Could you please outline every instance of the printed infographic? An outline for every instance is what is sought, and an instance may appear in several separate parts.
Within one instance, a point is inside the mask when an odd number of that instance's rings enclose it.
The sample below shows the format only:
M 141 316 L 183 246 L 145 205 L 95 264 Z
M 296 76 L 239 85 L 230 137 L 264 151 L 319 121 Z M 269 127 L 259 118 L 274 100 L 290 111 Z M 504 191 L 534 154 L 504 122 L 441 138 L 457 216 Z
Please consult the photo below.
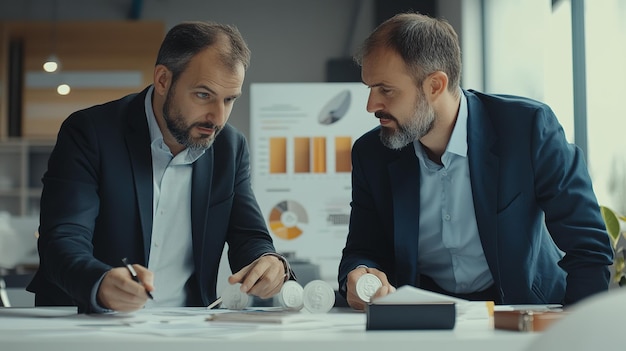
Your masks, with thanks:
M 336 285 L 337 270 L 347 235 L 351 200 L 351 148 L 356 139 L 377 125 L 377 121 L 366 109 L 369 88 L 360 83 L 259 83 L 251 85 L 251 136 L 252 184 L 278 252 L 290 252 L 300 259 L 306 259 L 319 266 L 321 278 Z

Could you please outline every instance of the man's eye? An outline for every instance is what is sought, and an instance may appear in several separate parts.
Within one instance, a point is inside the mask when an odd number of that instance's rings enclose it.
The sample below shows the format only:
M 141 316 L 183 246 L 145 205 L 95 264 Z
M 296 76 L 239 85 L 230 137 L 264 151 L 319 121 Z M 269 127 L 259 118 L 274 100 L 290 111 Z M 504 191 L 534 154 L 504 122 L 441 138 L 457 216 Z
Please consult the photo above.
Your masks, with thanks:
M 197 91 L 196 96 L 201 99 L 205 99 L 209 98 L 209 94 L 207 93 L 202 92 L 198 92 Z
M 236 99 L 236 97 L 230 97 L 225 99 L 225 103 L 234 103 L 234 102 Z

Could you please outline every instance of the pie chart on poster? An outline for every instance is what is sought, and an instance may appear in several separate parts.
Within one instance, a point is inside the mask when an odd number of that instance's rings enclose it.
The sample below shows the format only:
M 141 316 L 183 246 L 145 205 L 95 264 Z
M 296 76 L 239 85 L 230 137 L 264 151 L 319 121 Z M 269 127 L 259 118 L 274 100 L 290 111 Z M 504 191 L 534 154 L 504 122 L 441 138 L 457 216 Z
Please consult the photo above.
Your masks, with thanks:
M 279 203 L 273 207 L 269 215 L 269 220 L 270 228 L 275 235 L 280 238 L 286 240 L 292 240 L 300 236 L 304 231 L 297 225 L 307 223 L 308 220 L 306 211 L 302 205 L 294 201 L 287 200 Z

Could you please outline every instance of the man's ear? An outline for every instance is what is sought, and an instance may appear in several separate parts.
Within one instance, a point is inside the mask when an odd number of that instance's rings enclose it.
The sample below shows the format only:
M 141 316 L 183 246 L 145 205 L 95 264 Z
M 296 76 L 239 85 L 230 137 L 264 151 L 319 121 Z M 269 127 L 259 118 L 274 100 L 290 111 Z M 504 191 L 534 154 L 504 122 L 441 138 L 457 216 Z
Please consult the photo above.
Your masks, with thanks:
M 446 73 L 442 71 L 436 71 L 427 77 L 424 82 L 424 92 L 427 98 L 431 101 L 436 100 L 440 96 L 447 90 L 449 81 Z
M 172 73 L 168 68 L 163 65 L 155 65 L 154 74 L 154 91 L 160 95 L 165 95 L 170 87 L 172 77 Z

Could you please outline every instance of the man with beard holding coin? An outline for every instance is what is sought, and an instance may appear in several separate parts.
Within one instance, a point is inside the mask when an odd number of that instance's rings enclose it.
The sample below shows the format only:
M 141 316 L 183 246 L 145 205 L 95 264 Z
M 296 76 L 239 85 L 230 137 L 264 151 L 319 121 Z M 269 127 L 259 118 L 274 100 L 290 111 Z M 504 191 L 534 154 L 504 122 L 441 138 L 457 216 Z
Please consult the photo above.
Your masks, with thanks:
M 221 254 L 227 242 L 229 263 L 234 274 L 229 277 L 229 284 L 241 283 L 241 292 L 267 298 L 279 292 L 290 271 L 287 261 L 276 253 L 263 217 L 251 188 L 249 152 L 245 136 L 227 123 L 235 101 L 240 95 L 250 56 L 248 46 L 234 26 L 205 22 L 187 22 L 174 26 L 166 35 L 159 51 L 154 70 L 154 83 L 141 92 L 73 113 L 63 123 L 44 175 L 38 245 L 41 266 L 27 290 L 35 293 L 35 304 L 39 306 L 77 305 L 79 312 L 96 313 L 115 311 L 133 311 L 146 306 L 207 306 L 216 299 L 216 283 Z
M 339 288 L 354 309 L 363 309 L 368 302 L 393 292 L 397 287 L 408 285 L 468 300 L 488 300 L 500 304 L 572 304 L 608 288 L 613 253 L 582 153 L 576 146 L 567 142 L 562 128 L 549 106 L 524 97 L 489 94 L 460 88 L 461 56 L 457 35 L 447 22 L 416 13 L 402 13 L 384 22 L 366 39 L 355 58 L 361 67 L 362 81 L 370 90 L 366 109 L 378 118 L 380 125 L 357 140 L 352 149 L 352 197 L 349 230 L 339 269 Z

